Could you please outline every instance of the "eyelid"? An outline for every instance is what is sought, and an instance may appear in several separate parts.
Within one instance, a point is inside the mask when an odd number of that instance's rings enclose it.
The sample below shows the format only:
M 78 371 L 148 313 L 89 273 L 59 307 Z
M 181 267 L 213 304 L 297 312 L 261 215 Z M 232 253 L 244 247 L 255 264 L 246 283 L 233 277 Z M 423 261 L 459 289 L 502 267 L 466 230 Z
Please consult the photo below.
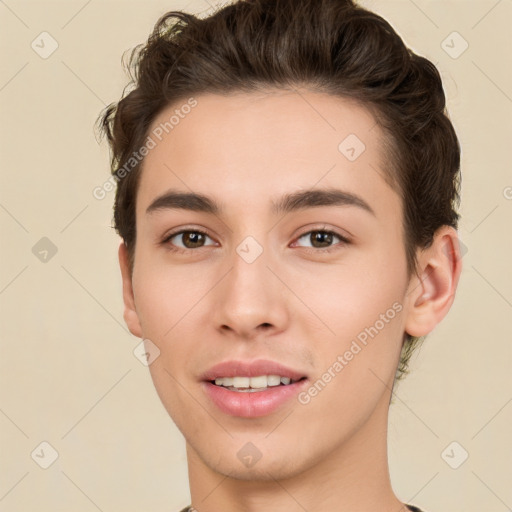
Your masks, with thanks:
M 170 240 L 176 236 L 182 234 L 189 232 L 200 233 L 215 241 L 217 243 L 215 239 L 205 229 L 192 226 L 184 226 L 186 227 L 181 227 L 168 233 L 164 235 L 160 243 L 163 245 L 169 244 Z M 194 249 L 190 249 L 173 246 L 173 249 L 180 251 L 190 251 L 200 249 L 203 247 L 201 247 Z
M 350 243 L 352 240 L 352 236 L 347 232 L 343 230 L 344 234 L 341 233 L 339 229 L 323 224 L 324 225 L 312 226 L 308 226 L 306 230 L 302 232 L 295 237 L 295 240 L 301 238 L 305 235 L 309 234 L 312 232 L 325 232 L 330 233 L 337 236 L 346 243 Z

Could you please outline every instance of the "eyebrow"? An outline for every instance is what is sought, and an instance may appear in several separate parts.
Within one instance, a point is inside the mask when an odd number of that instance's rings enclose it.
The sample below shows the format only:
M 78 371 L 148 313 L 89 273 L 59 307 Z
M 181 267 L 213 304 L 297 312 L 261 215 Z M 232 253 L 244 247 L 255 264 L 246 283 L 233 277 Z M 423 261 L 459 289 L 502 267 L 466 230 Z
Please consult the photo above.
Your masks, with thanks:
M 375 216 L 375 212 L 365 200 L 355 194 L 338 189 L 330 188 L 328 189 L 312 189 L 294 192 L 281 197 L 278 202 L 272 202 L 272 212 L 276 215 L 317 207 L 328 206 L 336 206 L 340 207 L 351 206 L 359 208 Z M 146 210 L 146 215 L 159 210 L 174 209 L 181 209 L 217 215 L 221 215 L 223 210 L 220 204 L 212 198 L 202 194 L 169 190 L 151 203 Z

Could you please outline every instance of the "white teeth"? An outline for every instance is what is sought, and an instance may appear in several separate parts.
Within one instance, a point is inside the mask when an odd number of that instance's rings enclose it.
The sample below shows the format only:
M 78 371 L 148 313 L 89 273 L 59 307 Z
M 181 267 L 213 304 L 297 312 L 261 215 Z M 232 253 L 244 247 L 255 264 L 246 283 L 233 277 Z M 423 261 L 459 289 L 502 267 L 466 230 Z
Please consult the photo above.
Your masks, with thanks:
M 215 385 L 221 386 L 229 388 L 249 389 L 264 389 L 268 387 L 274 387 L 282 384 L 287 385 L 294 382 L 288 377 L 282 377 L 278 375 L 260 375 L 262 376 L 250 377 L 237 376 L 233 377 L 219 377 L 215 379 Z
M 248 377 L 233 377 L 233 381 L 232 386 L 238 388 L 249 388 L 250 386 L 250 378 Z
M 276 386 L 280 385 L 281 381 L 281 377 L 277 375 L 269 375 L 267 378 L 268 386 Z
M 267 386 L 267 377 L 263 375 L 264 376 L 252 377 L 250 379 L 250 387 L 253 388 L 266 388 Z

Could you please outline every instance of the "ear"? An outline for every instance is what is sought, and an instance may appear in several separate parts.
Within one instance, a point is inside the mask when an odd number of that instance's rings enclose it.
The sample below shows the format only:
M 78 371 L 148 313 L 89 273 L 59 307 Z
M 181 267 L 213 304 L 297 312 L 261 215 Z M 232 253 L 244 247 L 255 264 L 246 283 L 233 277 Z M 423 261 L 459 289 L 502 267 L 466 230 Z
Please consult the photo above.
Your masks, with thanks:
M 119 264 L 122 276 L 123 295 L 124 307 L 124 319 L 131 333 L 137 337 L 142 338 L 142 331 L 136 310 L 132 282 L 132 277 L 129 264 L 128 250 L 123 240 L 118 249 Z
M 407 294 L 408 309 L 405 327 L 406 332 L 415 337 L 424 336 L 432 331 L 437 324 L 442 320 L 449 310 L 453 302 L 462 267 L 460 247 L 456 230 L 448 226 L 443 226 L 436 231 L 432 243 L 428 248 L 421 250 L 417 257 L 417 270 L 410 282 Z

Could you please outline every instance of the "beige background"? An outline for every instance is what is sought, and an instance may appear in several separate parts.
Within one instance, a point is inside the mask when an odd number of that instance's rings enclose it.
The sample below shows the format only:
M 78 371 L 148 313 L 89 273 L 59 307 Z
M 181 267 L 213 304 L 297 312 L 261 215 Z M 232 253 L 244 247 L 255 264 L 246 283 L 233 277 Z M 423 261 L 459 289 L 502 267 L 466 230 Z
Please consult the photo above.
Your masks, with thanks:
M 91 193 L 109 177 L 107 144 L 98 145 L 92 127 L 102 106 L 118 99 L 127 80 L 119 64 L 122 53 L 145 39 L 157 18 L 166 11 L 183 8 L 196 13 L 211 9 L 206 1 L 45 1 L 0 0 L 2 63 L 0 72 L 1 150 L 0 224 L 1 234 L 0 297 L 1 324 L 0 387 L 0 512 L 176 511 L 190 502 L 183 439 L 159 402 L 147 370 L 132 353 L 138 342 L 124 327 L 117 255 L 118 238 L 110 227 L 113 192 L 100 202 Z M 512 4 L 510 0 L 469 1 L 383 0 L 363 2 L 389 20 L 414 50 L 430 58 L 441 70 L 449 102 L 449 109 L 463 147 L 463 200 L 460 236 L 467 249 L 457 300 L 450 315 L 429 338 L 413 362 L 413 373 L 398 387 L 390 418 L 389 446 L 392 481 L 400 498 L 432 512 L 503 512 L 512 509 L 510 425 L 512 421 L 511 358 L 512 276 L 510 265 L 512 221 L 512 177 L 510 157 L 512 107 L 511 40 Z M 58 42 L 58 49 L 44 60 L 30 45 L 45 30 Z M 49 252 L 44 263 L 39 240 L 45 236 L 58 248 L 55 255 Z M 46 441 L 59 455 L 47 470 L 39 466 L 52 460 Z M 470 457 L 457 469 L 450 468 L 460 461 L 465 449 Z M 454 59 L 466 41 L 470 46 Z M 443 451 L 455 440 L 456 448 Z

